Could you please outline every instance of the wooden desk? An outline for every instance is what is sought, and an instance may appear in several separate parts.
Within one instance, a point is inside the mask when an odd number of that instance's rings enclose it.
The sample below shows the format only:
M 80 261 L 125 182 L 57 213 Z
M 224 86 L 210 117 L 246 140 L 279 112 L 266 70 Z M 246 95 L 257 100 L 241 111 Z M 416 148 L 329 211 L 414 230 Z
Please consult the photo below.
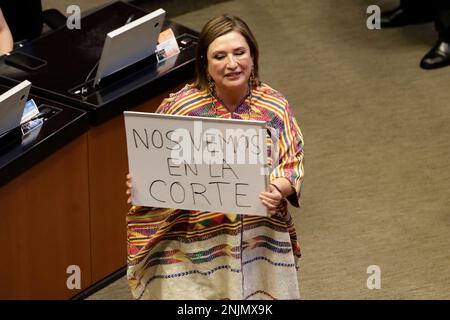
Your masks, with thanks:
M 129 206 L 126 202 L 125 176 L 128 171 L 128 163 L 123 114 L 91 129 L 57 151 L 0 187 L 1 218 L 0 229 L 0 241 L 2 248 L 2 257 L 0 261 L 0 299 L 67 299 L 73 297 L 94 284 L 126 266 L 126 216 Z M 133 111 L 154 112 L 164 98 L 185 85 L 181 84 L 154 97 L 132 109 Z M 67 273 L 67 268 L 72 265 L 80 267 L 81 289 L 68 289 L 66 282 L 73 273 Z
M 70 265 L 80 266 L 81 284 L 83 288 L 91 284 L 90 243 L 89 212 L 88 208 L 89 200 L 88 185 L 87 132 L 0 188 L 1 218 L 0 229 L 1 256 L 0 263 L 0 299 L 64 299 L 69 298 L 81 290 L 69 290 L 65 284 L 69 276 L 66 271 Z
M 91 128 L 80 137 L 22 174 L 14 175 L 13 180 L 0 187 L 0 204 L 8 212 L 0 214 L 0 241 L 7 250 L 0 263 L 0 298 L 12 299 L 64 299 L 72 297 L 126 266 L 126 214 L 129 208 L 126 202 L 125 187 L 125 178 L 128 168 L 124 123 L 122 112 L 126 110 L 154 112 L 163 99 L 181 87 L 193 77 L 196 41 L 180 49 L 180 54 L 165 63 L 152 63 L 140 69 L 132 68 L 128 75 L 84 95 L 77 94 L 77 87 L 86 85 L 86 76 L 98 61 L 106 33 L 124 24 L 123 18 L 133 14 L 137 18 L 147 13 L 123 2 L 115 2 L 81 19 L 83 28 L 79 30 L 58 29 L 27 44 L 17 50 L 47 60 L 47 66 L 32 72 L 18 69 L 5 63 L 4 58 L 0 57 L 0 81 L 11 86 L 25 79 L 32 81 L 35 94 L 62 102 L 89 113 Z M 67 275 L 66 270 L 69 265 L 80 265 L 82 278 L 80 290 L 69 290 L 66 286 Z M 190 35 L 194 39 L 199 33 L 167 20 L 164 27 L 171 27 L 179 39 Z M 24 202 L 23 190 L 34 191 L 32 201 Z M 48 197 L 49 193 L 56 199 L 56 203 Z M 8 276 L 15 270 L 20 270 L 13 276 Z M 59 163 L 54 168 L 52 162 Z
M 69 290 L 66 285 L 67 278 L 71 275 L 66 273 L 68 266 L 75 265 L 80 268 L 80 280 L 82 287 L 91 284 L 90 242 L 88 200 L 88 158 L 87 158 L 89 119 L 86 112 L 46 99 L 31 95 L 39 107 L 49 107 L 55 110 L 55 114 L 49 115 L 41 127 L 35 129 L 26 136 L 1 141 L 0 148 L 0 242 L 1 246 L 0 267 L 0 299 L 62 299 L 70 297 L 80 290 Z M 0 86 L 0 92 L 6 91 L 9 87 Z

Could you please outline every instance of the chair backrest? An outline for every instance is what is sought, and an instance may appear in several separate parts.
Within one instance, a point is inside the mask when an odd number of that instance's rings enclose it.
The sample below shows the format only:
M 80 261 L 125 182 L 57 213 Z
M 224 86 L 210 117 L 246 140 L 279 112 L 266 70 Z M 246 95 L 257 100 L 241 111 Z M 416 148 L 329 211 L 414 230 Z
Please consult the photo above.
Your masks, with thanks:
M 18 43 L 24 40 L 31 40 L 37 37 L 39 37 L 42 32 L 44 22 L 52 29 L 55 29 L 65 24 L 66 17 L 56 9 L 49 9 L 42 12 L 42 7 L 41 0 L 0 0 L 0 5 L 13 37 L 14 42 Z
M 43 24 L 41 0 L 12 1 L 10 0 L 0 0 L 0 6 L 13 36 L 14 41 L 20 41 L 26 39 L 32 39 L 38 37 L 41 33 Z

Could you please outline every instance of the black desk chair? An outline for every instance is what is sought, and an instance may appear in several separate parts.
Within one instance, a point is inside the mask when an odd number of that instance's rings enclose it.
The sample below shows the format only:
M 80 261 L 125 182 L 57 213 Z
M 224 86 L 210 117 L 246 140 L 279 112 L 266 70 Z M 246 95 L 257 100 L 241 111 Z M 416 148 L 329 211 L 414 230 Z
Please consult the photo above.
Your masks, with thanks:
M 42 10 L 41 0 L 12 1 L 10 0 L 0 0 L 0 6 L 10 29 L 15 43 L 15 47 L 19 46 L 25 42 L 31 40 L 40 36 L 43 30 L 43 24 L 47 25 L 51 29 L 56 29 L 65 25 L 67 18 L 59 11 L 55 9 Z

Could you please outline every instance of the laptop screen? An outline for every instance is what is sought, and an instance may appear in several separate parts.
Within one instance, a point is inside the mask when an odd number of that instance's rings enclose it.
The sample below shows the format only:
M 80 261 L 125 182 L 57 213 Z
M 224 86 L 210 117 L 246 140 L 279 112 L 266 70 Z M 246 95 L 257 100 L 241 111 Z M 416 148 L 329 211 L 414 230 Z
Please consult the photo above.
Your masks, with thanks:
M 29 92 L 31 87 L 31 82 L 24 80 L 24 81 L 0 95 L 0 137 L 8 132 L 13 129 L 20 126 L 21 121 L 25 105 L 27 101 Z
M 108 33 L 106 37 L 94 82 L 94 85 L 98 85 L 102 79 L 155 53 L 159 34 L 161 30 L 165 17 L 165 12 L 162 8 L 148 14 L 117 29 Z

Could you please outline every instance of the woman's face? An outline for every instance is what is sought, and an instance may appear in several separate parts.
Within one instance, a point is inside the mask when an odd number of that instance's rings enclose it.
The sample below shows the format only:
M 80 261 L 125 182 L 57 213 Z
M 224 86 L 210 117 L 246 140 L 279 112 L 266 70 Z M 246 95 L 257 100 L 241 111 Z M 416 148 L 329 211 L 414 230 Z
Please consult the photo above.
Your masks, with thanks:
M 238 31 L 233 31 L 215 39 L 209 46 L 207 52 L 208 67 L 207 71 L 214 81 L 219 93 L 221 90 L 238 89 L 247 89 L 249 79 L 253 65 L 253 59 L 251 55 L 250 49 L 244 37 Z

